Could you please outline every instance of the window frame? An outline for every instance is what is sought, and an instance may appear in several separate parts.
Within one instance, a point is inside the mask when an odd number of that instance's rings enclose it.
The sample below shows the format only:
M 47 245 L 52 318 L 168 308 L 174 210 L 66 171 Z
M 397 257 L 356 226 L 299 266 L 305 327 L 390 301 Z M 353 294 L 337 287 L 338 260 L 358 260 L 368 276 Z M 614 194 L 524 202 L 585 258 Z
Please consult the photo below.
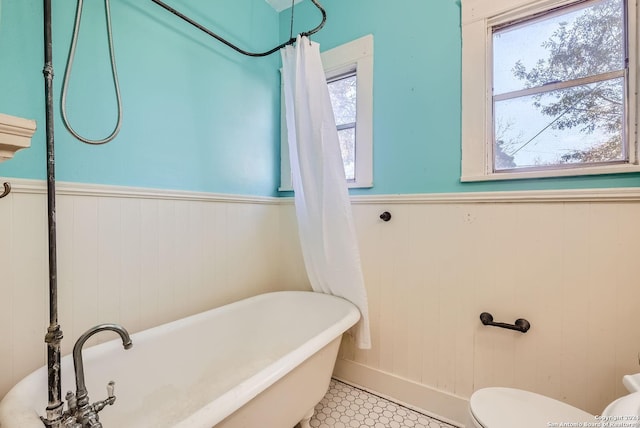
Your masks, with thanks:
M 325 73 L 328 80 L 347 73 L 355 72 L 357 77 L 356 92 L 356 112 L 355 179 L 346 181 L 349 188 L 373 188 L 373 35 L 370 34 L 321 53 L 321 57 Z M 281 174 L 279 191 L 293 191 L 291 176 L 284 101 L 281 101 Z
M 493 171 L 493 98 L 492 81 L 493 61 L 492 44 L 494 27 L 573 4 L 577 0 L 464 0 L 462 4 L 462 145 L 461 178 L 463 182 L 608 174 L 616 173 L 639 172 L 637 130 L 638 117 L 637 74 L 638 45 L 637 38 L 637 9 L 636 0 L 628 0 L 628 46 L 629 62 L 627 86 L 626 126 L 628 162 L 599 165 L 580 164 L 559 168 L 552 167 Z

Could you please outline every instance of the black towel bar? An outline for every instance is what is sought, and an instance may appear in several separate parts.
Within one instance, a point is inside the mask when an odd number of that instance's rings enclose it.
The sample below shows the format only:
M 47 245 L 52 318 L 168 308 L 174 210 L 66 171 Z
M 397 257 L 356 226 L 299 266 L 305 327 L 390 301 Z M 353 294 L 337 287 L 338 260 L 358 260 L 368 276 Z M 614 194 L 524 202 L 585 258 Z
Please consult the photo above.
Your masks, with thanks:
M 480 314 L 480 319 L 483 325 L 493 326 L 513 330 L 518 331 L 522 333 L 526 333 L 531 327 L 530 323 L 525 319 L 520 318 L 516 320 L 514 324 L 510 324 L 498 322 L 493 322 L 493 317 L 490 313 L 484 312 Z

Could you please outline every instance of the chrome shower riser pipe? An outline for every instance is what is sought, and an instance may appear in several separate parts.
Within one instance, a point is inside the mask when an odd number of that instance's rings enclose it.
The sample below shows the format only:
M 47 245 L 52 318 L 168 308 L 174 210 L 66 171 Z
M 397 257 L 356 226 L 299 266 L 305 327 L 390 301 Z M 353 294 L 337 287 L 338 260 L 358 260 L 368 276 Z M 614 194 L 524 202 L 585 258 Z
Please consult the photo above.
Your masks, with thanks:
M 58 323 L 57 280 L 56 220 L 54 126 L 53 91 L 52 43 L 51 18 L 51 0 L 44 0 L 44 66 L 43 70 L 45 91 L 46 148 L 47 156 L 47 191 L 48 213 L 48 234 L 49 286 L 49 325 L 45 339 L 47 346 L 48 383 L 48 405 L 46 409 L 47 419 L 43 422 L 48 426 L 60 426 L 63 412 L 64 405 L 61 392 L 60 345 L 63 335 Z

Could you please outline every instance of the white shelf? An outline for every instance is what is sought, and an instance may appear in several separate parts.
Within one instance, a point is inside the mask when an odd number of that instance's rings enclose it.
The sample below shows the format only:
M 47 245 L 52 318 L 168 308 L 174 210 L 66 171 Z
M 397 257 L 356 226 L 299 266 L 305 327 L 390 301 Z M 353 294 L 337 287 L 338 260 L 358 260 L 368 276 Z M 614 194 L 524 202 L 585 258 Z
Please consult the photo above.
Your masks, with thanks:
M 30 147 L 31 143 L 31 139 L 36 129 L 36 124 L 35 120 L 31 120 L 0 113 L 0 162 L 11 159 L 18 150 Z

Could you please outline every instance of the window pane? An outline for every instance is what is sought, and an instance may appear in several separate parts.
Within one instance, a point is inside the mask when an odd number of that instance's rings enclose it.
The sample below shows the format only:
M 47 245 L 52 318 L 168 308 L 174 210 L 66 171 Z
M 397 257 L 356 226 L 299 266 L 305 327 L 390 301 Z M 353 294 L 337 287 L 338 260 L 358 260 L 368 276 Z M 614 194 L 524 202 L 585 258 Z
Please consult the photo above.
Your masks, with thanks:
M 356 142 L 355 137 L 355 128 L 346 128 L 338 131 L 340 142 L 341 153 L 342 155 L 346 179 L 351 181 L 355 180 L 355 146 Z
M 627 160 L 624 145 L 624 78 L 618 78 L 609 80 L 495 102 L 494 109 L 494 170 L 553 165 L 557 166 L 622 161 Z
M 356 75 L 351 75 L 328 82 L 329 91 L 335 119 L 337 125 L 341 125 L 356 122 L 356 86 L 357 80 Z
M 549 14 L 545 16 L 511 25 L 495 30 L 493 36 L 493 83 L 494 95 L 535 87 L 539 87 L 552 82 L 562 82 L 623 69 L 625 61 L 625 35 L 624 4 L 623 0 L 601 0 L 567 8 L 559 12 Z

